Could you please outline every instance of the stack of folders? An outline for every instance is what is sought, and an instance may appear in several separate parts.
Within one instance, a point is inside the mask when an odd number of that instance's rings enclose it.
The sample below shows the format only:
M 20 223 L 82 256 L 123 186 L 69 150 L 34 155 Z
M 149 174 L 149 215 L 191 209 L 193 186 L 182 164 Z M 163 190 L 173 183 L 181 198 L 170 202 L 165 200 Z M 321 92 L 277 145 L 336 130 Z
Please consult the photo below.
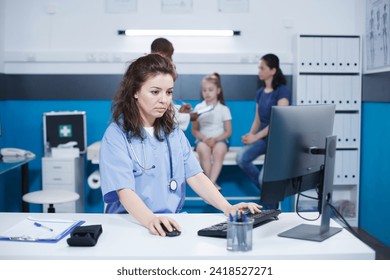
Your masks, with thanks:
M 55 243 L 57 242 L 69 234 L 76 227 L 82 225 L 85 221 L 77 220 L 51 219 L 36 219 L 30 216 L 29 216 L 3 232 L 0 233 L 0 240 L 10 241 L 33 242 L 42 242 Z

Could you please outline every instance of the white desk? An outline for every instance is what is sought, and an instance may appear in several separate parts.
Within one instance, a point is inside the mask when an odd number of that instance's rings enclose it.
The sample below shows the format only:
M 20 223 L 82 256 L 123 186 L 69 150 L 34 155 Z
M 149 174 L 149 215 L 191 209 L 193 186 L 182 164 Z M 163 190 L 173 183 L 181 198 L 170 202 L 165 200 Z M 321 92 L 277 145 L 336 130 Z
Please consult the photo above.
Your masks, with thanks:
M 375 259 L 375 252 L 370 248 L 351 234 L 345 229 L 336 235 L 320 243 L 279 237 L 276 234 L 305 222 L 294 213 L 282 213 L 278 221 L 274 221 L 254 229 L 253 236 L 253 250 L 249 252 L 230 252 L 226 250 L 226 240 L 217 238 L 201 237 L 197 235 L 197 230 L 225 220 L 223 214 L 182 214 L 172 215 L 181 225 L 183 229 L 182 233 L 179 237 L 166 238 L 150 235 L 146 228 L 135 223 L 129 215 L 104 214 L 26 213 L 0 213 L 0 233 L 29 215 L 39 218 L 55 217 L 66 219 L 72 218 L 86 220 L 85 225 L 102 224 L 103 232 L 96 247 L 68 247 L 65 238 L 55 244 L 43 243 L 0 241 L 0 259 L 120 259 L 136 259 L 140 260 L 149 259 L 215 259 L 219 260 L 226 259 L 311 259 Z M 334 221 L 332 226 L 338 226 Z

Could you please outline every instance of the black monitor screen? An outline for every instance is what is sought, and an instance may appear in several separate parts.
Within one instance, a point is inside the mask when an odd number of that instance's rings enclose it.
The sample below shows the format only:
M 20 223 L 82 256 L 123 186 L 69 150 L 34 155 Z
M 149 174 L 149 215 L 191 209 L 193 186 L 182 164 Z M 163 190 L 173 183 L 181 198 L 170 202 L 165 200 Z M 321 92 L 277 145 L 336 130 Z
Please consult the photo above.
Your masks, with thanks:
M 313 188 L 320 179 L 320 170 L 324 163 L 324 155 L 314 154 L 310 153 L 310 148 L 325 148 L 326 137 L 332 135 L 334 119 L 335 109 L 334 105 L 315 105 L 311 106 L 276 106 L 272 107 L 267 148 L 264 166 L 264 173 L 261 196 L 261 203 L 273 203 L 281 201 L 286 197 L 295 194 L 300 190 L 301 191 Z M 296 180 L 300 179 L 300 188 L 298 191 Z
M 273 203 L 281 201 L 288 196 L 300 193 L 309 189 L 316 189 L 318 194 L 318 211 L 321 215 L 321 225 L 302 224 L 281 233 L 277 236 L 315 241 L 322 241 L 341 231 L 339 227 L 330 227 L 331 210 L 336 149 L 336 136 L 332 135 L 335 111 L 335 105 L 316 105 L 312 106 L 276 106 L 272 107 L 268 139 L 268 144 L 265 158 L 263 182 L 261 193 L 261 203 Z
M 56 147 L 60 144 L 64 144 L 73 141 L 77 142 L 76 147 L 80 149 L 80 153 L 84 153 L 86 148 L 86 135 L 85 112 L 80 112 L 56 112 L 44 113 L 44 118 L 43 122 L 44 126 L 44 141 L 45 147 L 48 143 L 51 148 Z

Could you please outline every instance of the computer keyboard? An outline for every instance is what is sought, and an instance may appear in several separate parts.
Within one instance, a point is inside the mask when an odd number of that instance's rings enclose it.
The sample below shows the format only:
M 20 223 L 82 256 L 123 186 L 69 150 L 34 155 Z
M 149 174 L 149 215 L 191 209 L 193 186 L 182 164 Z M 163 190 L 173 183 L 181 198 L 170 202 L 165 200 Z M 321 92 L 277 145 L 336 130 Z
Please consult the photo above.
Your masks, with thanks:
M 278 215 L 282 212 L 278 209 L 273 209 L 271 210 L 262 210 L 262 212 L 253 214 L 247 214 L 248 219 L 249 218 L 253 218 L 254 220 L 253 228 L 255 228 L 268 222 L 273 221 L 278 219 Z M 198 235 L 201 236 L 213 237 L 226 238 L 227 236 L 227 222 L 222 222 L 217 224 L 216 224 L 206 228 L 204 228 L 198 231 Z

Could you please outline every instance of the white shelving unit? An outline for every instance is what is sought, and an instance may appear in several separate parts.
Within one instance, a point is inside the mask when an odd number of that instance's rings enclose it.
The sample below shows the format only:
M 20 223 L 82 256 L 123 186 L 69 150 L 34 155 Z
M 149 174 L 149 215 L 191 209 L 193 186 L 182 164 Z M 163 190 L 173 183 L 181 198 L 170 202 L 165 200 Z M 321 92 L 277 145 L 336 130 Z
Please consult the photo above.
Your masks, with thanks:
M 297 57 L 294 78 L 294 100 L 296 105 L 336 104 L 336 113 L 334 127 L 334 133 L 337 137 L 337 146 L 334 185 L 333 203 L 352 226 L 358 226 L 360 162 L 361 101 L 361 36 L 319 35 L 297 35 Z M 307 200 L 301 197 L 300 205 L 302 210 L 310 210 L 316 207 L 316 202 Z

